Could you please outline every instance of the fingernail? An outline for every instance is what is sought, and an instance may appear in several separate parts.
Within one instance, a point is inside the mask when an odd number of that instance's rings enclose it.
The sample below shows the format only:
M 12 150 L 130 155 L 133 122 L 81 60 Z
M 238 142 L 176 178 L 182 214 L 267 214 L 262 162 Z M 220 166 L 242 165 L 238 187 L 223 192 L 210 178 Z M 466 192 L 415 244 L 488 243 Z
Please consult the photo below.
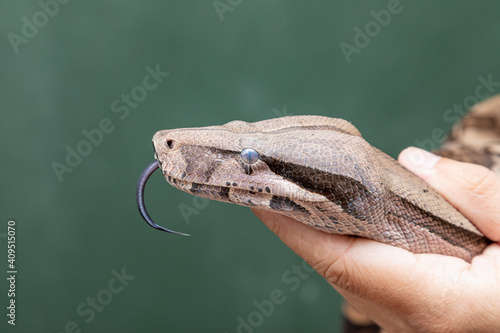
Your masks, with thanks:
M 421 169 L 431 169 L 437 164 L 441 157 L 429 152 L 419 148 L 413 147 L 408 147 L 404 152 L 404 159 L 413 167 Z

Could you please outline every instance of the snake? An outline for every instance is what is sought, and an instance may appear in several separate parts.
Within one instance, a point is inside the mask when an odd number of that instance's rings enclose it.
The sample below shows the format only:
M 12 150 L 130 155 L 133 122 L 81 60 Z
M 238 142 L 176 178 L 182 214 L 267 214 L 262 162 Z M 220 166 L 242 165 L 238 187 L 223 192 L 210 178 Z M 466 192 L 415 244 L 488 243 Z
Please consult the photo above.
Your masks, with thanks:
M 144 201 L 144 190 L 147 180 L 155 170 L 160 169 L 169 184 L 175 188 L 199 197 L 277 212 L 324 232 L 367 238 L 416 253 L 432 253 L 457 257 L 469 262 L 491 243 L 476 227 L 434 189 L 387 154 L 369 144 L 354 125 L 344 119 L 307 115 L 282 117 L 250 123 L 238 120 L 215 126 L 159 130 L 153 137 L 155 160 L 147 166 L 139 178 L 136 194 L 140 213 L 149 225 L 156 229 L 175 234 L 187 235 L 165 228 L 155 223 L 147 212 Z M 494 97 L 474 107 L 464 119 L 453 127 L 450 137 L 435 153 L 458 160 L 481 164 L 500 174 L 500 97 Z

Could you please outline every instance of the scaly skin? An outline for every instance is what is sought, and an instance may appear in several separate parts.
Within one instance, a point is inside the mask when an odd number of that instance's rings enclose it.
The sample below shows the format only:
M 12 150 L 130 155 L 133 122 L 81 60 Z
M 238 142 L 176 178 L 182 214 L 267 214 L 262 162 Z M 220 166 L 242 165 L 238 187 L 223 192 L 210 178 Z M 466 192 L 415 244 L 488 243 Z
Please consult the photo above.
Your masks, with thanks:
M 172 186 L 200 197 L 279 212 L 324 232 L 364 237 L 406 249 L 415 253 L 434 253 L 459 257 L 469 262 L 490 243 L 470 222 L 426 183 L 384 153 L 367 143 L 356 128 L 346 120 L 317 116 L 292 116 L 251 123 L 234 121 L 221 126 L 167 130 L 157 132 L 153 139 L 157 159 L 161 169 L 167 180 Z M 247 147 L 258 153 L 258 160 L 252 164 L 245 162 L 240 153 Z

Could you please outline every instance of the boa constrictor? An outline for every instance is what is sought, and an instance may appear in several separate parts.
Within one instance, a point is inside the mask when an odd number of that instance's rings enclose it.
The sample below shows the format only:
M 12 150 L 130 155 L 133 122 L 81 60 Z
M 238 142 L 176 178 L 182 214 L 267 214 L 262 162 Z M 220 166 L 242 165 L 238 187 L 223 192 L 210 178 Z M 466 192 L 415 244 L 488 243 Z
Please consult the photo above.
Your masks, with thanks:
M 364 237 L 403 248 L 415 253 L 434 253 L 459 257 L 467 261 L 482 251 L 490 242 L 481 232 L 429 185 L 402 166 L 396 161 L 364 140 L 358 130 L 346 120 L 317 116 L 290 116 L 251 123 L 235 120 L 221 126 L 164 130 L 157 132 L 153 139 L 156 160 L 141 175 L 137 190 L 137 199 L 141 214 L 152 227 L 169 232 L 178 233 L 155 224 L 146 211 L 143 198 L 144 187 L 149 175 L 159 167 L 172 186 L 191 194 L 210 199 L 279 212 L 324 232 Z M 455 126 L 451 136 L 438 153 L 455 159 L 478 163 L 494 169 L 500 174 L 500 97 L 495 97 L 477 106 L 464 121 Z

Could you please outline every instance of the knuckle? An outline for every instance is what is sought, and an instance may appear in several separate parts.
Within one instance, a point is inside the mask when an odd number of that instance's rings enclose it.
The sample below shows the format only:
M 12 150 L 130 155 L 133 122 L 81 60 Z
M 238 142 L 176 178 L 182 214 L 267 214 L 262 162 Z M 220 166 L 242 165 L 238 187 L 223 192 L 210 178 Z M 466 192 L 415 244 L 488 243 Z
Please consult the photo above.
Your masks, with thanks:
M 268 226 L 272 232 L 282 239 L 286 239 L 287 237 L 287 229 L 282 223 L 278 223 L 275 222 L 268 224 Z
M 366 277 L 365 270 L 357 265 L 350 257 L 349 253 L 352 247 L 352 243 L 346 247 L 346 248 L 342 254 L 333 259 L 329 257 L 319 260 L 315 268 L 329 283 L 339 288 L 350 292 L 359 296 L 365 295 L 366 293 L 363 282 L 363 278 Z
M 486 195 L 490 195 L 493 190 L 497 190 L 494 185 L 498 180 L 496 175 L 490 170 L 485 167 L 481 166 L 473 166 L 468 170 L 464 176 L 466 183 L 467 188 L 474 196 L 478 197 L 482 197 Z

